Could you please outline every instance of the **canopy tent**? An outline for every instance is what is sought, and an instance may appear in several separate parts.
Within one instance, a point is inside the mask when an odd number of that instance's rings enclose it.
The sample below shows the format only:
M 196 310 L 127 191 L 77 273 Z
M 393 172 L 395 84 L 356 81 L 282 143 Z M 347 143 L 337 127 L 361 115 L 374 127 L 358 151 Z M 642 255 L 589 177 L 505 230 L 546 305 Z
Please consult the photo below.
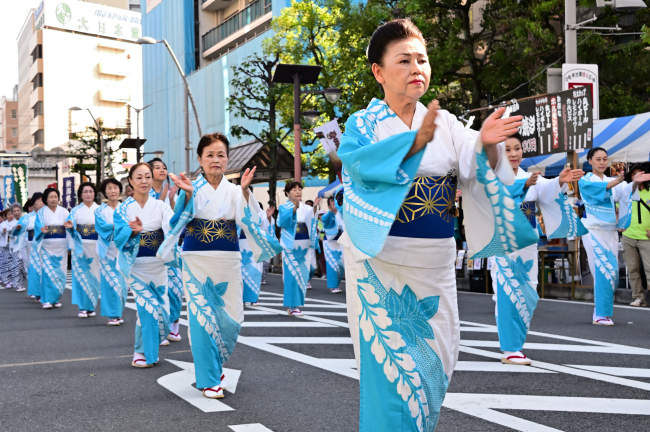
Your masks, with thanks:
M 603 120 L 594 125 L 594 134 L 593 147 L 604 147 L 608 152 L 610 162 L 645 162 L 650 160 L 650 112 L 637 115 Z M 544 176 L 556 176 L 561 172 L 566 163 L 566 153 L 559 153 L 528 158 L 524 159 L 520 165 L 523 170 L 541 170 Z M 579 165 L 591 169 L 586 158 L 588 150 L 578 151 Z
M 323 198 L 332 195 L 337 188 L 341 185 L 341 183 L 338 179 L 333 182 L 318 192 L 318 197 Z

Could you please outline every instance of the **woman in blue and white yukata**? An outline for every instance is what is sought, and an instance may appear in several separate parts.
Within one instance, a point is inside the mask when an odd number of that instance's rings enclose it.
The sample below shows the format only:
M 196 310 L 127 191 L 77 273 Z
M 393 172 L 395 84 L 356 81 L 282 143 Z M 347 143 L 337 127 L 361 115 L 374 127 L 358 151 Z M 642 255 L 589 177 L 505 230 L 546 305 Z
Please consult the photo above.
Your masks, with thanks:
M 129 181 L 135 193 L 117 208 L 113 215 L 114 229 L 114 242 L 119 252 L 118 261 L 118 269 L 123 275 L 134 294 L 137 307 L 137 320 L 135 328 L 135 342 L 132 366 L 141 368 L 150 367 L 158 361 L 159 345 L 165 342 L 170 330 L 168 286 L 168 277 L 165 264 L 174 261 L 173 250 L 171 255 L 157 256 L 158 251 L 166 237 L 170 237 L 170 241 L 178 241 L 178 235 L 171 238 L 170 222 L 174 212 L 168 204 L 149 195 L 152 183 L 152 168 L 146 163 L 139 163 L 132 166 L 129 172 Z
M 283 260 L 284 306 L 289 308 L 287 313 L 291 316 L 303 316 L 300 307 L 304 306 L 306 292 L 308 288 L 312 264 L 312 257 L 318 245 L 317 218 L 315 214 L 322 198 L 317 198 L 314 207 L 301 203 L 303 185 L 299 182 L 293 181 L 285 185 L 285 194 L 289 199 L 280 206 L 277 224 L 281 229 L 281 243 L 283 250 Z
M 72 303 L 79 307 L 78 318 L 96 317 L 95 309 L 99 300 L 101 287 L 99 257 L 97 251 L 97 244 L 98 236 L 95 226 L 95 210 L 100 206 L 95 202 L 96 192 L 95 184 L 88 182 L 84 182 L 79 186 L 77 194 L 80 204 L 72 209 L 64 225 L 67 231 L 71 253 L 72 269 Z
M 16 232 L 15 228 L 22 216 L 22 206 L 18 203 L 13 203 L 8 210 L 12 213 L 14 223 L 9 234 L 9 239 L 8 246 L 10 261 L 10 278 L 12 287 L 16 289 L 16 292 L 21 292 L 26 290 L 26 282 L 27 276 L 23 260 L 23 251 L 15 248 L 16 238 Z
M 38 304 L 40 302 L 42 287 L 42 282 L 41 278 L 42 272 L 42 266 L 37 248 L 34 243 L 35 235 L 35 224 L 38 212 L 44 205 L 42 199 L 43 193 L 37 192 L 31 197 L 32 211 L 22 217 L 19 223 L 20 227 L 16 226 L 18 230 L 17 239 L 16 243 L 18 248 L 25 249 L 29 257 L 28 261 L 27 282 L 27 293 L 29 297 L 35 299 Z
M 500 347 L 504 355 L 500 362 L 505 364 L 530 365 L 532 361 L 521 352 L 523 347 L 538 300 L 537 288 L 538 278 L 538 259 L 537 242 L 525 248 L 507 255 L 493 257 L 491 271 L 494 294 L 493 298 L 496 302 L 495 311 Z M 516 205 L 524 213 L 531 225 L 528 229 L 537 233 L 536 209 L 538 204 L 542 214 L 549 239 L 583 236 L 587 232 L 564 194 L 568 188 L 567 184 L 579 180 L 584 173 L 582 170 L 565 168 L 557 178 L 550 180 L 533 173 L 526 172 L 519 168 L 523 155 L 521 136 L 517 133 L 505 140 L 505 153 L 515 174 L 515 183 L 507 187 Z
M 122 318 L 128 292 L 128 287 L 124 278 L 117 268 L 118 251 L 114 241 L 114 225 L 113 216 L 115 211 L 120 204 L 119 200 L 122 190 L 122 184 L 114 178 L 109 178 L 104 180 L 100 186 L 100 190 L 107 201 L 95 210 L 95 227 L 98 234 L 97 251 L 100 261 L 101 291 L 101 315 L 108 318 L 107 326 L 118 326 L 124 323 Z
M 257 305 L 261 288 L 264 268 L 264 263 L 254 261 L 253 252 L 250 246 L 244 230 L 238 227 L 239 235 L 239 244 L 241 255 L 241 266 L 243 285 L 243 304 L 249 303 L 253 306 Z M 268 215 L 260 203 L 260 209 L 258 213 L 259 223 L 262 230 L 268 232 L 269 224 Z
M 42 199 L 45 206 L 38 211 L 35 224 L 35 237 L 33 245 L 38 253 L 42 271 L 41 284 L 41 301 L 43 309 L 61 308 L 60 298 L 65 290 L 67 269 L 68 243 L 64 225 L 69 215 L 69 211 L 58 205 L 60 198 L 59 190 L 52 188 L 47 188 L 43 193 Z
M 650 180 L 650 175 L 642 172 L 637 173 L 631 184 L 624 181 L 623 171 L 615 179 L 604 175 L 608 165 L 608 152 L 600 147 L 594 147 L 588 153 L 587 158 L 594 171 L 584 176 L 579 182 L 580 193 L 584 203 L 586 213 L 582 220 L 589 233 L 582 238 L 587 255 L 590 269 L 594 282 L 594 298 L 595 306 L 592 318 L 593 325 L 615 325 L 609 317 L 613 315 L 614 294 L 618 286 L 619 273 L 618 262 L 618 230 L 628 229 L 631 219 L 632 200 L 639 200 L 637 184 Z M 618 218 L 616 212 L 616 203 L 618 203 Z
M 337 208 L 334 195 L 327 198 L 328 212 L 321 218 L 326 237 L 323 243 L 326 265 L 327 285 L 331 293 L 341 293 L 339 286 L 343 278 L 344 272 L 343 252 L 341 246 L 338 241 L 344 230 L 343 216 Z
M 40 265 L 38 268 L 38 274 L 34 277 L 36 283 L 30 285 L 28 277 L 30 274 L 32 255 L 32 244 L 34 237 L 34 228 L 36 216 L 35 207 L 38 211 L 42 206 L 41 193 L 37 193 L 27 201 L 24 208 L 26 212 L 20 219 L 15 227 L 13 232 L 14 236 L 14 241 L 13 246 L 15 253 L 20 253 L 22 258 L 23 270 L 25 277 L 25 285 L 29 297 L 35 299 L 40 296 L 40 280 Z M 37 209 L 35 206 L 35 200 L 40 203 Z
M 253 179 L 255 168 L 244 171 L 240 186 L 234 185 L 225 178 L 228 162 L 228 140 L 222 133 L 213 133 L 202 137 L 197 147 L 198 161 L 203 171 L 193 183 L 181 173 L 181 178 L 171 175 L 172 179 L 180 189 L 170 236 L 177 235 L 185 228 L 182 256 L 182 277 L 188 305 L 189 336 L 194 362 L 197 389 L 201 389 L 206 398 L 224 398 L 223 390 L 226 386 L 223 365 L 229 358 L 235 346 L 244 317 L 243 306 L 243 284 L 240 264 L 242 257 L 238 244 L 237 227 L 245 231 L 254 262 L 261 262 L 278 254 L 281 249 L 278 241 L 261 228 L 258 214 L 260 207 L 248 187 Z M 175 249 L 171 236 L 160 249 L 159 256 Z M 183 208 L 180 204 L 189 199 L 189 203 Z
M 502 182 L 514 182 L 513 172 L 505 157 L 501 143 L 521 126 L 520 115 L 501 120 L 505 108 L 498 109 L 484 121 L 480 133 L 468 130 L 449 112 L 440 110 L 437 100 L 426 107 L 417 101 L 428 91 L 431 71 L 424 39 L 418 28 L 408 20 L 392 20 L 378 28 L 372 36 L 367 52 L 374 76 L 383 88 L 385 100 L 372 100 L 367 109 L 354 113 L 348 120 L 337 154 L 343 163 L 344 213 L 345 231 L 339 241 L 344 248 L 347 287 L 348 319 L 360 374 L 360 432 L 392 431 L 434 431 L 459 351 L 460 331 L 456 296 L 454 223 L 453 218 L 457 178 L 462 186 L 466 229 L 470 258 L 479 258 L 509 253 L 535 243 L 537 235 L 522 229 L 528 222 L 509 195 Z
M 181 273 L 180 253 L 175 253 L 176 260 L 165 267 L 168 274 L 168 292 L 170 304 L 170 316 L 171 326 L 170 333 L 167 339 L 171 341 L 178 342 L 182 340 L 179 329 L 179 324 L 183 300 L 183 287 Z M 169 182 L 168 170 L 166 164 L 159 158 L 154 158 L 148 162 L 151 167 L 153 172 L 152 187 L 149 193 L 152 197 L 163 201 L 173 209 L 175 204 L 175 198 L 178 188 L 175 186 L 170 187 Z
M 2 248 L 2 261 L 0 267 L 0 274 L 2 281 L 6 286 L 6 288 L 14 288 L 13 282 L 12 271 L 14 260 L 14 255 L 11 246 L 11 235 L 14 227 L 18 222 L 13 212 L 11 207 L 5 210 L 6 220 L 0 224 L 0 234 L 2 237 L 0 244 Z

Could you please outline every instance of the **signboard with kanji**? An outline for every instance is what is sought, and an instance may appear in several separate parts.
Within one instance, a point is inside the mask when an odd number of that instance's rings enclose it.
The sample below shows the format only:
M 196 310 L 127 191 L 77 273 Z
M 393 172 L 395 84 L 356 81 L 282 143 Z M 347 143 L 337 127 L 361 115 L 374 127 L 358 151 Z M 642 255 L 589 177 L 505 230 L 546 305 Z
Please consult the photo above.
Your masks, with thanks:
M 593 103 L 593 122 L 596 123 L 599 121 L 599 82 L 598 65 L 594 64 L 563 64 L 562 69 L 562 86 L 563 90 L 568 90 L 580 87 L 588 87 L 590 91 Z
M 592 94 L 586 86 L 570 90 L 528 98 L 513 102 L 510 106 L 510 115 L 523 115 L 522 125 L 519 129 L 522 139 L 523 157 L 529 157 L 592 148 L 593 142 Z
M 68 210 L 72 210 L 71 209 L 76 206 L 75 181 L 74 177 L 63 177 L 62 206 Z

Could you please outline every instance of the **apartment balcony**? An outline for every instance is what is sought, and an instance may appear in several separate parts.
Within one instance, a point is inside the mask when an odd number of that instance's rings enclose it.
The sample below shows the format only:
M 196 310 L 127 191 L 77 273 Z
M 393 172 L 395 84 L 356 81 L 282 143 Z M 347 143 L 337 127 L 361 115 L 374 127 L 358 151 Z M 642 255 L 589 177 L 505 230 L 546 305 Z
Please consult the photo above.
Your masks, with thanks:
M 269 29 L 271 24 L 272 14 L 272 0 L 257 0 L 241 11 L 208 32 L 202 37 L 203 47 L 203 58 L 207 60 L 213 60 L 220 57 L 231 50 Z
M 131 100 L 130 95 L 130 86 L 124 84 L 119 83 L 115 84 L 108 84 L 103 86 L 99 91 L 99 99 L 103 101 L 122 103 L 127 103 Z
M 29 74 L 29 78 L 30 82 L 38 73 L 43 73 L 43 59 L 41 58 L 39 59 L 38 59 L 31 65 Z
M 237 0 L 202 0 L 202 10 L 207 11 L 215 11 L 224 9 L 228 7 L 234 3 L 232 2 L 237 2 Z
M 30 104 L 32 107 L 38 103 L 40 101 L 44 101 L 44 92 L 43 87 L 38 87 L 38 88 L 32 91 L 29 98 Z
M 30 123 L 30 135 L 34 135 L 39 129 L 44 129 L 44 117 L 43 115 L 39 115 L 32 119 Z
M 42 45 L 43 43 L 43 34 L 42 30 L 37 30 L 32 36 L 30 39 L 29 44 L 29 51 L 30 55 L 33 52 L 37 45 Z
M 130 75 L 130 65 L 125 61 L 113 61 L 111 62 L 102 62 L 98 64 L 98 72 L 105 75 L 109 75 L 121 77 L 126 77 Z

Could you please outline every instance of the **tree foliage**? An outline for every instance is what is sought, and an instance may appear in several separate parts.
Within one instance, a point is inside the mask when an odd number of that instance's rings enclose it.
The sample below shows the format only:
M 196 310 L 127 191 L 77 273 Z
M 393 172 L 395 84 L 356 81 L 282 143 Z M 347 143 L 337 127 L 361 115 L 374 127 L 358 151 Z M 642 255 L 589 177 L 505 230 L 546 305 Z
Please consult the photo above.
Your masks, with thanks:
M 94 171 L 96 180 L 100 178 L 99 173 L 101 146 L 98 137 L 98 132 L 96 126 L 86 127 L 86 132 L 76 133 L 71 136 L 70 150 L 66 153 L 73 154 L 85 154 L 86 156 L 82 158 L 77 157 L 78 163 L 73 166 L 70 170 L 71 173 L 85 174 L 89 171 Z M 121 132 L 111 129 L 105 129 L 100 119 L 99 125 L 103 132 L 103 136 L 105 144 L 104 157 L 104 173 L 114 176 L 113 164 L 124 164 L 127 160 L 123 158 L 121 151 L 112 147 L 111 143 L 122 138 Z

